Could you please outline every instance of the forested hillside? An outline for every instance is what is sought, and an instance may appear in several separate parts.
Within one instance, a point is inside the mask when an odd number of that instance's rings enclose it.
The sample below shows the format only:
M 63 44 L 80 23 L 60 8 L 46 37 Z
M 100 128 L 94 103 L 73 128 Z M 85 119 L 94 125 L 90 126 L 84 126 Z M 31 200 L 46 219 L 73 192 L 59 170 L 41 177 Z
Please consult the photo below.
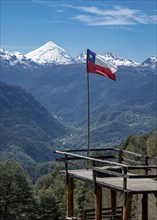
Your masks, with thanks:
M 20 162 L 25 164 L 26 166 L 31 164 L 35 162 L 47 161 L 48 160 L 53 160 L 53 152 L 52 154 L 53 146 L 53 142 L 56 138 L 64 136 L 68 132 L 66 127 L 63 125 L 48 112 L 39 102 L 35 100 L 33 96 L 25 90 L 17 86 L 9 86 L 1 82 L 0 87 L 0 101 L 1 105 L 0 112 L 0 141 L 1 149 L 0 158 L 3 159 L 13 159 Z
M 91 120 L 91 142 L 94 147 L 99 145 L 99 146 L 118 144 L 130 134 L 144 134 L 145 132 L 149 132 L 156 127 L 156 113 L 157 109 L 156 96 L 156 75 L 155 70 L 148 66 L 119 66 L 116 74 L 117 78 L 116 83 L 104 77 L 93 74 L 90 74 L 90 98 Z M 86 73 L 86 68 L 84 63 L 76 63 L 76 64 L 44 66 L 36 68 L 34 66 L 27 68 L 20 69 L 18 66 L 8 67 L 7 68 L 2 66 L 2 78 L 4 82 L 10 83 L 14 83 L 21 86 L 32 93 L 35 98 L 47 108 L 49 112 L 51 112 L 61 119 L 65 124 L 73 127 L 73 132 L 79 128 L 82 132 L 76 134 L 75 138 L 70 140 L 66 139 L 64 142 L 67 147 L 72 144 L 74 148 L 75 144 L 77 144 L 81 147 L 86 145 L 87 112 L 87 96 Z M 81 135 L 78 139 L 76 138 Z
M 2 219 L 13 220 L 21 220 L 21 218 L 25 220 L 35 220 L 39 219 L 56 220 L 65 220 L 66 204 L 66 186 L 65 177 L 59 174 L 60 169 L 65 169 L 62 164 L 53 162 L 41 163 L 35 163 L 37 164 L 24 170 L 21 169 L 20 165 L 15 162 L 10 162 L 8 161 L 4 162 L 0 161 L 0 195 L 1 215 Z M 141 153 L 148 153 L 153 163 L 155 162 L 155 157 L 157 154 L 156 150 L 157 130 L 154 130 L 152 133 L 141 136 L 129 136 L 119 147 Z M 74 198 L 75 216 L 79 216 L 81 210 L 94 207 L 93 186 L 94 185 L 76 180 L 75 183 Z M 132 220 L 141 220 L 141 197 L 136 195 L 133 197 L 132 216 Z M 154 196 L 150 194 L 149 199 L 149 220 L 155 220 L 157 211 L 156 204 L 156 200 Z M 107 207 L 110 205 L 109 200 L 109 192 L 107 189 L 103 189 L 103 206 Z M 122 204 L 121 194 L 118 194 L 118 204 Z

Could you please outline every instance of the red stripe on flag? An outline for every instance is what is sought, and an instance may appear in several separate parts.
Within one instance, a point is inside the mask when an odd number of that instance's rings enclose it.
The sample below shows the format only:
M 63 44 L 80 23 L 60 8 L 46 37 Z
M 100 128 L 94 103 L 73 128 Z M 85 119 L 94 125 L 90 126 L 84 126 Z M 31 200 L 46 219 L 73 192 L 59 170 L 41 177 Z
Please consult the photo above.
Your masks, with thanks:
M 101 75 L 109 78 L 115 81 L 116 79 L 116 77 L 114 73 L 108 68 L 102 67 L 98 65 L 94 64 L 91 62 L 87 60 L 87 72 L 89 73 L 93 73 Z

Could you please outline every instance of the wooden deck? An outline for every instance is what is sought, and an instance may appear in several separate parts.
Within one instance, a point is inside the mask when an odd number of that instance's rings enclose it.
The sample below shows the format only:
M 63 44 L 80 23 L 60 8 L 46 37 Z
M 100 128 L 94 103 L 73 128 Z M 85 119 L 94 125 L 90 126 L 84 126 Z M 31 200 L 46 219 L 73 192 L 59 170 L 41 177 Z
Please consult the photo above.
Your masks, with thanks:
M 128 177 L 127 182 L 127 187 L 126 191 L 130 193 L 136 194 L 149 193 L 156 193 L 157 191 L 157 181 L 153 179 L 144 178 L 140 179 L 139 178 L 129 179 Z M 114 189 L 119 191 L 123 191 L 123 178 L 121 177 L 97 177 L 96 179 L 96 183 L 101 186 L 104 186 L 108 188 Z M 92 169 L 86 170 L 88 169 L 81 169 L 79 170 L 70 170 L 69 169 L 68 174 L 73 177 L 81 180 L 93 182 L 93 178 Z M 65 173 L 65 171 L 62 172 Z
M 102 197 L 102 187 L 110 189 L 110 203 L 111 207 L 106 211 L 105 216 L 109 216 L 113 219 L 117 219 L 118 216 L 114 209 L 118 209 L 117 204 L 117 191 L 121 191 L 124 195 L 123 200 L 123 207 L 120 213 L 120 219 L 125 220 L 130 220 L 131 216 L 132 198 L 133 194 L 142 194 L 142 200 L 141 198 L 142 207 L 142 211 L 141 216 L 142 220 L 148 220 L 148 194 L 153 194 L 157 199 L 157 162 L 154 166 L 149 164 L 149 159 L 147 155 L 143 155 L 128 151 L 119 149 L 104 148 L 106 149 L 90 149 L 86 157 L 86 150 L 77 150 L 55 151 L 55 153 L 60 154 L 58 161 L 65 163 L 65 169 L 60 172 L 65 175 L 66 179 L 67 189 L 67 216 L 72 217 L 74 213 L 74 196 L 73 198 L 74 190 L 74 186 L 73 181 L 75 178 L 84 181 L 90 181 L 93 185 L 93 191 L 95 202 L 95 207 L 92 213 L 92 218 L 90 215 L 90 219 L 101 220 L 103 219 Z M 101 156 L 94 157 L 89 155 L 89 152 L 96 152 L 102 151 Z M 86 214 L 83 219 L 89 219 Z M 87 214 L 88 210 L 83 211 Z

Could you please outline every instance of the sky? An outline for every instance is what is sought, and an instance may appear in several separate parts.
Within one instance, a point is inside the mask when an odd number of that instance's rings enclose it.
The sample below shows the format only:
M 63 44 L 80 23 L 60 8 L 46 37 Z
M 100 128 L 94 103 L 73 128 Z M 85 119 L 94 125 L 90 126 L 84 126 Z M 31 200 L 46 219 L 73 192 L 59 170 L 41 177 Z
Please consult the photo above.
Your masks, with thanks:
M 88 48 L 99 54 L 108 53 L 113 53 L 120 57 L 135 60 L 133 61 L 141 62 L 152 55 L 156 55 L 156 41 L 157 3 L 153 0 L 126 0 L 122 1 L 118 0 L 113 1 L 111 0 L 57 0 L 59 1 L 51 0 L 1 0 L 1 36 L 0 47 L 10 52 L 17 51 L 25 54 L 41 46 L 47 42 L 52 41 L 67 51 L 70 55 L 74 57 L 83 52 Z

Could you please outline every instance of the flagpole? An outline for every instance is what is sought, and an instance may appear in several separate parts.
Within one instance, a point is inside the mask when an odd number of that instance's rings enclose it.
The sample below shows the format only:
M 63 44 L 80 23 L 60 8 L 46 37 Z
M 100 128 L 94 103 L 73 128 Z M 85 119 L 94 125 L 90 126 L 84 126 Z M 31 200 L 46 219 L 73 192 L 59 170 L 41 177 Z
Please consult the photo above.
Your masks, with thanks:
M 87 153 L 88 158 L 89 156 L 90 142 L 90 96 L 89 81 L 89 72 L 87 72 L 87 89 L 88 103 L 88 138 Z

